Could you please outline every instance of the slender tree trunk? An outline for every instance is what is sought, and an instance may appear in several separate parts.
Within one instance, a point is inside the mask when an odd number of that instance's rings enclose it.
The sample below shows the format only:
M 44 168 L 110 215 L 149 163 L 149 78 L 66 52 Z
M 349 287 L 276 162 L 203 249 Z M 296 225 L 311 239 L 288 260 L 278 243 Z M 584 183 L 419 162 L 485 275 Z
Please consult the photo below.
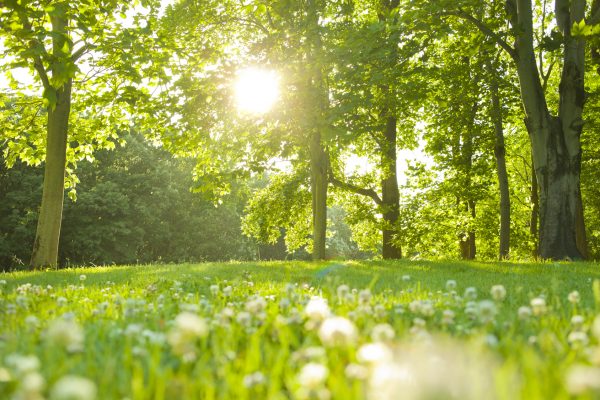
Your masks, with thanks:
M 328 159 L 327 154 L 323 148 L 320 134 L 316 132 L 311 136 L 310 151 L 311 181 L 312 205 L 313 239 L 313 251 L 312 255 L 314 260 L 321 260 L 326 258 L 326 237 L 327 217 L 328 163 Z
M 58 253 L 63 206 L 67 140 L 71 100 L 71 90 L 72 82 L 70 78 L 62 87 L 56 90 L 56 104 L 48 106 L 46 157 L 42 200 L 39 213 L 37 229 L 30 264 L 33 269 L 58 266 Z M 54 39 L 53 47 L 55 55 L 64 55 L 65 38 L 61 36 Z M 52 21 L 53 31 L 65 33 L 67 22 L 62 18 L 54 17 Z
M 589 251 L 587 239 L 585 223 L 582 197 L 580 191 L 579 196 L 577 203 L 576 212 L 576 237 L 577 247 L 583 259 L 589 259 Z
M 517 67 L 522 98 L 532 149 L 535 171 L 540 190 L 539 249 L 541 258 L 560 259 L 578 259 L 582 256 L 577 246 L 576 233 L 577 208 L 580 195 L 580 181 L 581 151 L 580 136 L 583 124 L 582 115 L 585 96 L 584 89 L 584 40 L 571 35 L 571 25 L 583 19 L 585 8 L 585 0 L 555 0 L 555 10 L 557 25 L 563 36 L 563 67 L 559 89 L 559 107 L 558 116 L 550 115 L 535 60 L 533 37 L 533 17 L 531 0 L 510 0 L 511 6 L 507 8 L 511 13 L 513 30 L 516 38 L 514 59 Z
M 511 212 L 509 186 L 505 155 L 505 149 L 502 114 L 498 89 L 498 85 L 496 73 L 490 61 L 488 67 L 490 78 L 491 108 L 491 117 L 494 125 L 495 137 L 494 155 L 495 155 L 500 198 L 500 227 L 499 260 L 508 259 L 510 250 L 510 228 Z
M 383 233 L 383 240 L 382 255 L 384 259 L 399 259 L 402 257 L 401 246 L 394 243 L 394 236 L 397 232 L 397 224 L 399 216 L 399 193 L 397 173 L 396 133 L 397 125 L 397 119 L 394 117 L 387 117 L 385 132 L 385 139 L 384 144 L 386 148 L 382 149 L 381 168 L 383 172 L 384 176 L 382 180 L 382 203 L 384 224 Z

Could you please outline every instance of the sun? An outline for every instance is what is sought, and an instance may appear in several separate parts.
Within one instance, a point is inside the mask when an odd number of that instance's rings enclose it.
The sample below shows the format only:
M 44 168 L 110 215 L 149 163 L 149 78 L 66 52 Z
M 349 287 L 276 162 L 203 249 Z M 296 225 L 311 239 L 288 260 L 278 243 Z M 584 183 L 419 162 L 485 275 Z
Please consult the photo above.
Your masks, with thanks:
M 277 73 L 274 71 L 263 69 L 256 67 L 250 67 L 238 71 L 235 86 L 235 98 L 238 109 L 243 112 L 255 114 L 263 114 L 269 111 L 273 106 L 279 97 L 279 79 Z

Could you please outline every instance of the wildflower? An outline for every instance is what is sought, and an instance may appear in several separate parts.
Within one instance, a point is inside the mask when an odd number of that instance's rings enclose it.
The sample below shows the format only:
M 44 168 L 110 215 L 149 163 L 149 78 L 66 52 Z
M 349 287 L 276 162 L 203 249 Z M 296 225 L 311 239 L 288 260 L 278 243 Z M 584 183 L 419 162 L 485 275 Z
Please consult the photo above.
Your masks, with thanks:
M 411 279 L 410 275 L 403 275 L 402 278 L 403 281 L 406 282 L 410 281 Z
M 208 324 L 204 319 L 194 314 L 187 312 L 181 312 L 175 319 L 173 327 L 167 336 L 167 341 L 171 346 L 175 354 L 182 356 L 186 360 L 190 361 L 195 359 L 195 346 L 196 340 L 207 336 L 209 332 Z
M 575 291 L 570 292 L 568 296 L 568 301 L 572 304 L 578 304 L 580 301 L 580 296 L 579 292 L 575 290 Z
M 315 296 L 310 299 L 310 300 L 306 306 L 304 312 L 309 319 L 313 321 L 322 321 L 330 315 L 330 310 L 326 300 L 321 297 Z
M 75 352 L 82 351 L 84 346 L 84 333 L 82 327 L 74 321 L 66 318 L 58 319 L 52 322 L 46 332 L 46 336 L 47 340 L 54 344 L 65 348 L 69 352 Z
M 86 280 L 87 278 L 88 277 L 84 274 L 81 274 L 79 277 L 80 282 L 82 282 Z
M 40 323 L 38 318 L 37 317 L 33 315 L 30 315 L 25 318 L 25 325 L 30 329 L 34 329 L 38 327 Z
M 360 291 L 358 297 L 360 305 L 361 304 L 367 304 L 370 302 L 372 295 L 371 296 L 371 292 L 369 289 L 365 289 Z
M 15 398 L 32 400 L 37 399 L 43 399 L 42 392 L 44 390 L 46 383 L 44 377 L 38 372 L 30 372 L 23 376 L 21 380 L 20 391 L 22 396 L 15 396 Z
M 386 362 L 391 360 L 393 356 L 391 349 L 386 345 L 382 343 L 369 343 L 362 346 L 358 349 L 357 356 L 358 361 L 371 365 Z
M 231 296 L 233 290 L 232 286 L 226 286 L 223 290 L 223 294 L 226 298 L 227 297 Z
M 576 330 L 580 330 L 583 326 L 584 321 L 584 317 L 580 315 L 574 315 L 571 319 L 571 324 L 573 325 L 573 329 Z
M 518 310 L 518 318 L 521 320 L 525 320 L 531 317 L 532 313 L 532 309 L 530 307 L 526 306 L 520 306 Z
M 491 301 L 487 300 L 483 300 L 478 303 L 478 316 L 480 321 L 485 324 L 486 323 L 493 321 L 497 313 L 496 305 Z
M 507 292 L 506 291 L 505 287 L 502 285 L 495 285 L 491 287 L 490 293 L 492 297 L 495 301 L 503 301 L 506 297 Z
M 244 376 L 243 381 L 243 383 L 246 388 L 250 388 L 261 385 L 265 383 L 265 377 L 263 373 L 257 371 L 251 374 Z
M 337 296 L 340 301 L 344 301 L 347 297 L 347 296 L 350 292 L 349 286 L 344 284 L 337 287 Z
M 92 400 L 96 399 L 97 391 L 96 384 L 87 378 L 71 375 L 64 376 L 55 383 L 50 393 L 50 400 Z
M 331 317 L 326 319 L 321 325 L 319 331 L 319 336 L 322 342 L 327 346 L 344 346 L 352 344 L 356 341 L 358 333 L 356 328 L 350 320 L 342 317 Z
M 582 331 L 572 331 L 568 336 L 567 341 L 572 345 L 578 347 L 583 347 L 585 346 L 590 342 L 586 333 Z
M 532 299 L 530 303 L 532 311 L 535 316 L 539 316 L 545 314 L 547 310 L 545 299 L 540 297 L 539 297 Z
M 241 326 L 248 327 L 251 325 L 252 321 L 252 317 L 250 313 L 244 311 L 240 311 L 242 312 L 239 312 L 236 318 L 236 320 Z
M 477 289 L 474 287 L 468 287 L 465 289 L 464 296 L 465 298 L 469 300 L 475 300 L 477 297 Z
M 213 296 L 217 296 L 219 292 L 219 285 L 215 284 L 214 284 L 210 286 L 210 291 Z
M 291 303 L 289 299 L 287 298 L 282 298 L 279 303 L 279 307 L 282 309 L 287 309 L 289 307 Z
M 307 364 L 303 367 L 298 375 L 298 380 L 301 385 L 307 388 L 312 389 L 316 388 L 320 386 L 324 383 L 327 378 L 329 371 L 327 367 L 321 364 L 312 362 Z
M 16 374 L 20 376 L 29 373 L 38 371 L 41 365 L 39 360 L 36 356 L 32 355 L 25 356 L 18 354 L 10 354 L 6 359 L 6 364 L 14 370 Z
M 257 315 L 261 313 L 266 309 L 266 305 L 267 305 L 266 301 L 263 297 L 259 296 L 256 296 L 247 301 L 245 305 L 246 311 L 250 312 L 253 315 Z
M 575 395 L 581 395 L 588 391 L 592 390 L 595 391 L 600 390 L 600 368 L 581 365 L 576 365 L 571 367 L 566 376 L 566 387 L 570 394 Z
M 385 318 L 387 314 L 387 312 L 385 308 L 382 304 L 376 304 L 374 308 L 374 313 L 376 318 L 381 319 Z
M 393 340 L 395 336 L 395 332 L 392 326 L 386 323 L 382 323 L 375 326 L 371 332 L 371 337 L 374 342 L 385 342 Z
M 345 369 L 345 375 L 350 379 L 365 380 L 368 376 L 368 369 L 364 366 L 358 364 L 352 363 L 347 365 Z
M 454 324 L 455 313 L 451 310 L 447 309 L 443 311 L 442 318 L 442 324 L 446 325 L 450 325 Z
M 457 285 L 456 281 L 454 280 L 447 280 L 446 285 L 446 290 L 450 292 L 456 289 Z

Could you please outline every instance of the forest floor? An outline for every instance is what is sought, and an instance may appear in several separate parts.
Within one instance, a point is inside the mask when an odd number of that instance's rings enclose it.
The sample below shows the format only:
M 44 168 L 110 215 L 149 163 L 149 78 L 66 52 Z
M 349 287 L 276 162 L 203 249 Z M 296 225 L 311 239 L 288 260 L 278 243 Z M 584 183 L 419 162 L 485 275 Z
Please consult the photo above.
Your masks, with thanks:
M 434 398 L 477 399 L 498 398 L 513 399 L 598 398 L 600 391 L 600 264 L 590 263 L 508 263 L 420 261 L 361 261 L 310 263 L 309 262 L 221 263 L 84 268 L 42 272 L 0 273 L 0 398 L 57 399 L 190 399 L 195 398 L 252 399 L 362 399 Z

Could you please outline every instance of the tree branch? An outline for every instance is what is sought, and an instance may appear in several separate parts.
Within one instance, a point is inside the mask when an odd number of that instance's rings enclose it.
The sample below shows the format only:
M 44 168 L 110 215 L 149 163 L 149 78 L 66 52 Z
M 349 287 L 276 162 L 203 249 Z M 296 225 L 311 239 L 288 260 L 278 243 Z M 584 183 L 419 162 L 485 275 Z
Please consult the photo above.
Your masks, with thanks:
M 461 9 L 454 11 L 447 11 L 442 14 L 448 15 L 457 17 L 461 19 L 466 20 L 470 22 L 476 26 L 481 32 L 492 39 L 510 55 L 513 60 L 516 56 L 516 50 L 511 46 L 499 35 L 495 32 L 482 21 L 462 10 Z
M 383 201 L 375 191 L 376 190 L 362 188 L 348 182 L 344 182 L 336 178 L 330 167 L 328 173 L 328 179 L 330 183 L 336 187 L 358 194 L 360 194 L 369 197 L 374 200 L 377 205 L 381 206 L 383 205 Z
M 33 54 L 33 64 L 36 71 L 37 71 L 45 89 L 49 89 L 51 87 L 48 76 L 44 67 L 42 59 L 38 54 Z M 23 10 L 16 10 L 22 23 L 24 28 L 28 30 L 33 32 L 32 26 L 26 15 L 24 14 Z M 43 44 L 33 38 L 29 43 L 39 44 L 43 48 Z

